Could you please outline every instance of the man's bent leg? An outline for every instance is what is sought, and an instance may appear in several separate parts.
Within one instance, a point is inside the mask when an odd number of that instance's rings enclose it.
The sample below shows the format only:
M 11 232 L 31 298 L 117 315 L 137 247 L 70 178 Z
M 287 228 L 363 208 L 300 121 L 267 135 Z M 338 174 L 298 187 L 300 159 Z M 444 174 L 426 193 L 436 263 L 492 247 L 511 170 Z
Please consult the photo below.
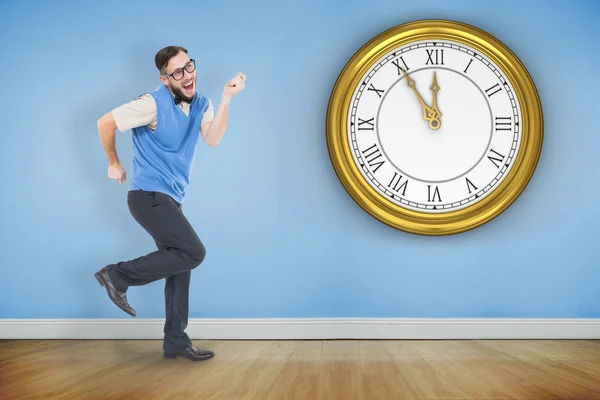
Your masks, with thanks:
M 135 259 L 108 265 L 109 276 L 117 289 L 125 292 L 129 286 L 140 286 L 164 278 L 194 269 L 205 259 L 206 251 L 202 243 L 191 225 L 181 210 L 179 204 L 169 196 L 164 193 L 135 190 L 128 193 L 128 203 L 131 214 L 142 227 L 152 236 L 159 247 L 157 251 Z

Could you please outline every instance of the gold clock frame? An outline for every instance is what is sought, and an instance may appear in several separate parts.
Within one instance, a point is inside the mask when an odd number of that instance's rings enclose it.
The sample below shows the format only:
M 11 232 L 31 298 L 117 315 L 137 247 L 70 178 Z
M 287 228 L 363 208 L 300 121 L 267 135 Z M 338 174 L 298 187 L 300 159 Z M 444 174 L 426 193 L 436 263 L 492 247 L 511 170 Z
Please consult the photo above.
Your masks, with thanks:
M 535 170 L 541 153 L 543 138 L 543 116 L 541 103 L 534 83 L 525 67 L 518 58 L 507 46 L 487 32 L 473 26 L 456 21 L 433 19 L 409 22 L 384 31 L 363 45 L 346 64 L 338 77 L 331 94 L 327 110 L 326 135 L 329 155 L 336 174 L 347 192 L 361 208 L 383 223 L 400 230 L 421 235 L 446 235 L 459 233 L 481 226 L 499 215 L 517 199 L 528 184 Z M 368 69 L 380 58 L 393 49 L 414 41 L 438 39 L 460 42 L 492 60 L 506 75 L 513 87 L 521 108 L 521 144 L 513 166 L 500 185 L 482 200 L 463 209 L 441 213 L 424 213 L 402 207 L 388 200 L 369 185 L 354 162 L 348 140 L 347 122 L 350 103 L 355 89 Z

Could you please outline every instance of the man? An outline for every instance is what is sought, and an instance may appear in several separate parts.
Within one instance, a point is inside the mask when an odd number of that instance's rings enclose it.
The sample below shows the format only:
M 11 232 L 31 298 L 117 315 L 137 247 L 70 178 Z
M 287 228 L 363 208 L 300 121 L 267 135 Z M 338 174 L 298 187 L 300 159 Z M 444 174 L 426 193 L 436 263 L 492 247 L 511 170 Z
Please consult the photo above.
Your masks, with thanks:
M 214 147 L 219 143 L 227 127 L 229 106 L 232 97 L 244 89 L 246 77 L 240 72 L 224 86 L 221 101 L 215 113 L 209 99 L 196 92 L 196 65 L 184 47 L 169 46 L 159 50 L 154 59 L 162 83 L 154 90 L 116 108 L 99 119 L 98 128 L 101 143 L 108 160 L 108 177 L 122 183 L 126 181 L 126 173 L 116 153 L 115 144 L 116 129 L 122 132 L 132 129 L 134 152 L 127 202 L 131 215 L 154 239 L 158 250 L 135 259 L 108 265 L 94 274 L 99 283 L 106 288 L 109 298 L 124 311 L 133 316 L 137 313 L 128 303 L 126 292 L 130 286 L 140 286 L 164 278 L 166 320 L 164 328 L 163 351 L 166 358 L 181 356 L 194 361 L 212 358 L 215 352 L 194 348 L 185 330 L 188 323 L 188 308 L 191 271 L 203 262 L 206 254 L 205 248 L 181 210 L 195 157 L 195 150 L 200 134 L 207 144 Z

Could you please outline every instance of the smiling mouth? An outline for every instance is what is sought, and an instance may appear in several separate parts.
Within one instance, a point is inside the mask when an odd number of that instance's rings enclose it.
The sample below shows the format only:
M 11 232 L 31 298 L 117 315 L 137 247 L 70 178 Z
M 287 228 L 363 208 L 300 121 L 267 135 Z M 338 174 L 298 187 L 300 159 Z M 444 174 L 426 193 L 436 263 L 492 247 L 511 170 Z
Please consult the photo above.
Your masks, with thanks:
M 191 82 L 187 85 L 183 85 L 183 87 L 184 89 L 190 91 L 188 90 L 192 90 L 193 86 L 193 81 Z

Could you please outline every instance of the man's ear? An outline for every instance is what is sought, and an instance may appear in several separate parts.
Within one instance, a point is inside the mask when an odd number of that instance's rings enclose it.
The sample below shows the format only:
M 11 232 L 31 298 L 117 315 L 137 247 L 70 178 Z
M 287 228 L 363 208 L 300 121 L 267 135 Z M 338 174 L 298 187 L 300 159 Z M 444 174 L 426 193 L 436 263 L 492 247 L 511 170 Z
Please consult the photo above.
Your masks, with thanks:
M 162 80 L 160 81 L 166 85 L 168 84 L 168 82 L 167 78 L 163 77 L 165 76 L 159 75 L 159 79 Z

